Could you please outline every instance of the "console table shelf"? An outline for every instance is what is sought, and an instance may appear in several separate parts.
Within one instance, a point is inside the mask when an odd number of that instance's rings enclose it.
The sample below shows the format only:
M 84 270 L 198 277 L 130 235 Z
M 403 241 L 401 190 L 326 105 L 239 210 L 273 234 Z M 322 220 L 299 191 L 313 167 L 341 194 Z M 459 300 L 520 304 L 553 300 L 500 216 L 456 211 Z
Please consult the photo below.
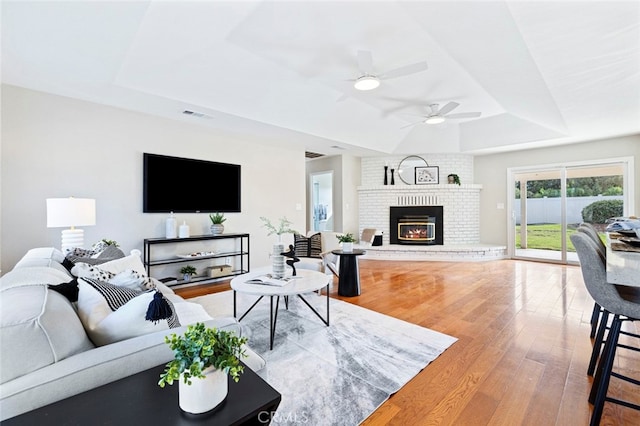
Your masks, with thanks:
M 183 238 L 150 238 L 144 240 L 144 253 L 143 258 L 148 276 L 152 276 L 151 268 L 175 264 L 199 263 L 204 267 L 219 267 L 227 265 L 226 261 L 231 261 L 231 270 L 213 277 L 207 276 L 200 276 L 194 277 L 188 282 L 178 278 L 167 285 L 175 285 L 212 282 L 222 278 L 235 276 L 249 272 L 249 233 L 232 233 L 217 235 L 200 235 Z M 202 242 L 206 248 L 202 252 L 212 253 L 207 255 L 188 257 L 178 257 L 180 253 L 171 250 L 177 250 L 179 245 Z M 162 256 L 152 255 L 152 249 L 158 246 L 166 247 Z M 215 247 L 222 245 L 226 246 L 224 251 L 216 251 Z M 230 249 L 228 241 L 232 240 L 233 249 Z M 223 259 L 223 263 L 215 262 Z

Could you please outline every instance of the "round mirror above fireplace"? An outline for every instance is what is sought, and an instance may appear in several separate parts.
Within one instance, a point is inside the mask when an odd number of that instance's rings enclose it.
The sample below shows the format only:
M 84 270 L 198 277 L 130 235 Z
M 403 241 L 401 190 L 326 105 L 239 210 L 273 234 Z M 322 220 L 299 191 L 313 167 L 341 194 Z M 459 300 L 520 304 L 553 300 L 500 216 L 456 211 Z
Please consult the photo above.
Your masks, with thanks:
M 415 176 L 415 167 L 421 167 L 428 166 L 428 163 L 421 157 L 415 155 L 411 155 L 404 158 L 400 163 L 398 167 L 398 175 L 405 184 L 412 185 L 416 185 Z

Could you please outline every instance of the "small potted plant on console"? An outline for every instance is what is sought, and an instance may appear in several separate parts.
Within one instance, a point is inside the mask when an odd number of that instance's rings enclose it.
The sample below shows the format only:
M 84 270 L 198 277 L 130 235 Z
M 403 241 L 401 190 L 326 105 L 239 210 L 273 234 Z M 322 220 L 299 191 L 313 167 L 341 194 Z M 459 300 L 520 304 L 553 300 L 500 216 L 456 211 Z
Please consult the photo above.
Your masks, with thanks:
M 192 276 L 196 275 L 197 271 L 196 268 L 190 265 L 185 265 L 187 266 L 183 266 L 180 270 L 180 272 L 183 276 L 183 280 L 186 282 L 190 282 Z
M 223 213 L 213 213 L 209 215 L 211 221 L 211 225 L 210 229 L 212 235 L 221 235 L 224 231 L 224 226 L 223 224 L 226 220 Z
M 183 411 L 193 414 L 200 414 L 211 410 L 218 406 L 226 398 L 228 391 L 227 374 L 237 383 L 240 375 L 244 370 L 244 366 L 240 364 L 239 358 L 247 356 L 243 346 L 247 341 L 246 337 L 237 337 L 235 333 L 206 327 L 204 323 L 190 324 L 183 335 L 172 334 L 165 337 L 165 343 L 169 345 L 174 354 L 174 359 L 167 363 L 158 383 L 163 389 L 166 384 L 172 385 L 175 380 L 179 382 L 179 406 Z
M 342 245 L 342 250 L 345 252 L 352 252 L 353 250 L 353 244 L 355 241 L 355 239 L 352 233 L 345 233 L 347 234 L 342 234 L 335 236 Z
M 450 184 L 454 184 L 461 185 L 459 177 L 457 174 L 449 174 L 448 177 L 448 183 Z

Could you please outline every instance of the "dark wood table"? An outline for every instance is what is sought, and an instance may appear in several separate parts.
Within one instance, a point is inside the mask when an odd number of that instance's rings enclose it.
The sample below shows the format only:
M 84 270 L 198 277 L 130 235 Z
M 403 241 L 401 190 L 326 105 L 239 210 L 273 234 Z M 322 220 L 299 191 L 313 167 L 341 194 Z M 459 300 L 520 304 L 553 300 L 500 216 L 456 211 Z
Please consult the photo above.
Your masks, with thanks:
M 3 421 L 1 425 L 119 425 L 195 425 L 204 424 L 227 425 L 263 425 L 269 423 L 281 400 L 281 395 L 246 365 L 238 383 L 229 378 L 229 391 L 227 397 L 220 406 L 210 412 L 197 415 L 185 413 L 179 407 L 177 382 L 162 389 L 157 384 L 160 375 L 164 369 L 162 365 L 51 404 Z
M 360 295 L 361 292 L 360 287 L 359 270 L 357 256 L 365 254 L 365 250 L 357 249 L 353 249 L 352 251 L 346 252 L 342 250 L 333 250 L 332 253 L 340 256 L 339 280 L 338 295 L 349 297 Z

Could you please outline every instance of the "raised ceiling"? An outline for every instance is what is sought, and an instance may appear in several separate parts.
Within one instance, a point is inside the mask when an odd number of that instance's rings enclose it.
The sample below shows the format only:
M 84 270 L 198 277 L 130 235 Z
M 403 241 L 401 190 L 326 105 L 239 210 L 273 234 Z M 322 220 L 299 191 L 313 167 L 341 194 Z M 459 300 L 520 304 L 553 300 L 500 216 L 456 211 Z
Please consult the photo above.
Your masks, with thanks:
M 477 154 L 570 143 L 640 133 L 640 2 L 636 1 L 353 1 L 234 1 L 58 2 L 2 1 L 2 79 L 4 83 L 244 133 L 263 136 L 266 141 L 286 140 L 301 144 L 306 150 L 329 155 L 348 152 L 357 155 L 385 153 L 447 152 Z M 385 71 L 426 60 L 429 69 L 411 75 L 383 81 L 378 89 L 361 93 L 353 88 L 351 80 L 358 76 L 357 51 L 371 51 L 375 70 Z M 419 122 L 434 102 L 442 106 L 451 101 L 461 104 L 454 113 L 481 111 L 480 118 L 448 121 L 434 126 Z M 198 114 L 182 114 L 186 109 Z

